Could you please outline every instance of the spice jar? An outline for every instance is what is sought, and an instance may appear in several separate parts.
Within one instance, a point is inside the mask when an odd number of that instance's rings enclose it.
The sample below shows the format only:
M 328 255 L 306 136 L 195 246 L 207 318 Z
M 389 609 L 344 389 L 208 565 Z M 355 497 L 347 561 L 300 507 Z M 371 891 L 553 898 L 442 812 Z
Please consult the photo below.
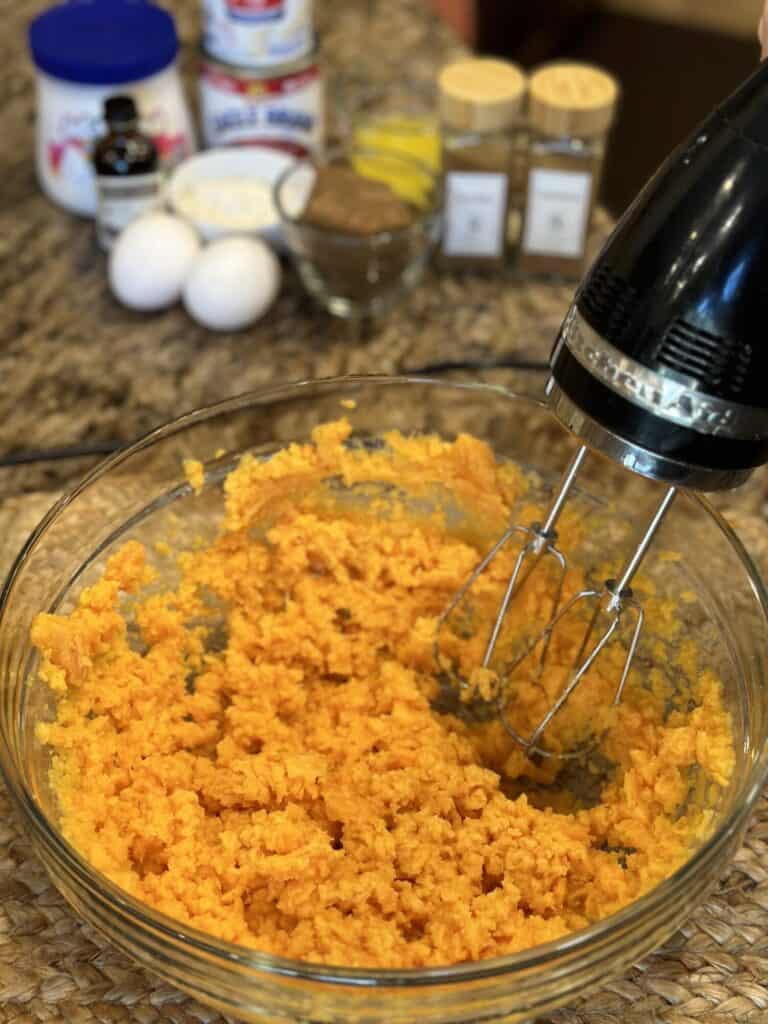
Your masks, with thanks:
M 523 119 L 526 76 L 516 65 L 500 60 L 475 58 L 452 63 L 442 71 L 438 80 L 444 180 L 444 220 L 440 262 L 449 268 L 475 270 L 499 270 L 505 265 L 509 250 L 518 242 L 524 190 L 527 139 Z
M 521 273 L 531 276 L 579 280 L 584 270 L 587 238 L 592 214 L 600 186 L 607 136 L 613 120 L 619 92 L 615 78 L 590 64 L 558 63 L 545 66 L 532 73 L 529 85 L 529 117 L 530 137 L 524 224 L 518 264 Z

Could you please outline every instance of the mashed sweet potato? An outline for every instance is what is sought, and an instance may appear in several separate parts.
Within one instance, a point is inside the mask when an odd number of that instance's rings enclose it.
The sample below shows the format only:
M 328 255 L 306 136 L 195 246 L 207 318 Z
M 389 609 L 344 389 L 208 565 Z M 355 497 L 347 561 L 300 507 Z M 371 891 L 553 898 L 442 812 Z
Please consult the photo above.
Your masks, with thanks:
M 287 447 L 266 460 L 245 456 L 225 482 L 226 512 L 216 541 L 175 554 L 181 582 L 162 590 L 164 555 L 129 540 L 68 616 L 39 615 L 32 636 L 41 656 L 40 677 L 56 694 L 55 721 L 38 725 L 38 738 L 52 750 L 51 783 L 59 801 L 63 833 L 89 862 L 137 899 L 202 931 L 258 950 L 313 961 L 365 967 L 420 967 L 502 955 L 562 936 L 629 904 L 675 870 L 711 822 L 708 799 L 691 798 L 727 785 L 734 761 L 730 722 L 716 677 L 699 669 L 694 648 L 680 644 L 675 672 L 689 680 L 686 698 L 671 706 L 665 678 L 659 668 L 634 671 L 621 707 L 609 710 L 620 650 L 592 675 L 552 738 L 566 745 L 580 729 L 602 735 L 599 764 L 585 762 L 578 770 L 595 778 L 598 798 L 580 800 L 577 787 L 550 799 L 568 762 L 527 760 L 496 719 L 479 723 L 457 709 L 437 710 L 434 642 L 437 619 L 490 540 L 502 531 L 527 482 L 514 466 L 498 465 L 486 445 L 466 435 L 451 443 L 432 437 L 385 436 L 382 446 L 349 444 L 349 424 L 345 418 L 315 430 L 312 443 Z M 516 689 L 513 710 L 525 728 L 559 685 L 580 633 L 575 622 L 558 633 L 541 680 L 531 671 Z M 520 631 L 547 612 L 547 579 L 533 578 L 514 614 Z M 478 610 L 496 605 L 516 552 L 509 550 L 495 562 L 477 597 Z M 482 639 L 447 627 L 445 647 L 465 672 L 477 664 Z M 675 634 L 675 615 L 662 601 L 650 601 L 649 618 L 658 636 Z M 432 499 L 445 494 L 466 514 L 459 525 Z M 580 528 L 574 517 L 564 523 L 564 547 Z M 204 481 L 200 465 L 187 468 L 197 490 Z M 574 569 L 566 587 L 572 593 L 583 581 Z

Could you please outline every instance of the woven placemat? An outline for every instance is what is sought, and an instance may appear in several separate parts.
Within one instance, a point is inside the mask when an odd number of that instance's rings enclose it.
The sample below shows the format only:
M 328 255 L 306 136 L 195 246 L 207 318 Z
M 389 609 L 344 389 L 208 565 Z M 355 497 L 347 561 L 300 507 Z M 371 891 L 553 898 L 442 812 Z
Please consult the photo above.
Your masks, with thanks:
M 0 785 L 0 1024 L 157 1024 L 222 1024 L 229 1019 L 201 1005 L 131 963 L 73 915 L 49 882 L 13 812 L 6 794 Z M 665 946 L 622 978 L 550 1019 L 552 1024 L 749 1024 L 768 1021 L 768 798 L 762 797 L 742 849 L 712 896 Z M 0 505 L 0 573 L 5 574 L 26 536 L 52 502 L 51 494 L 29 494 L 10 498 Z M 757 510 L 762 504 L 760 483 L 750 492 L 741 492 L 738 505 L 725 511 L 765 573 L 768 568 L 768 527 Z

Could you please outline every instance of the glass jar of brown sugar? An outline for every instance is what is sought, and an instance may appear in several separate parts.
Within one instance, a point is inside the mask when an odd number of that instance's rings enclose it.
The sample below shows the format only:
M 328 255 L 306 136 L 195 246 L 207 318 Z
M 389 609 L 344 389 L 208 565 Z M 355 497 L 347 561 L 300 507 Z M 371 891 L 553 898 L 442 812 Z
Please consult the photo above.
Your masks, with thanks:
M 618 84 L 610 74 L 590 65 L 571 63 L 558 63 L 540 67 L 530 78 L 528 115 L 530 132 L 525 211 L 518 266 L 523 275 L 547 278 L 578 280 L 584 272 L 587 239 L 593 210 L 600 186 L 607 136 L 613 121 L 619 94 Z
M 527 142 L 523 113 L 527 77 L 515 64 L 495 59 L 477 58 L 459 61 L 444 68 L 438 79 L 444 182 L 444 213 L 439 262 L 448 269 L 471 270 L 499 270 L 505 265 L 509 251 L 519 240 L 524 192 Z

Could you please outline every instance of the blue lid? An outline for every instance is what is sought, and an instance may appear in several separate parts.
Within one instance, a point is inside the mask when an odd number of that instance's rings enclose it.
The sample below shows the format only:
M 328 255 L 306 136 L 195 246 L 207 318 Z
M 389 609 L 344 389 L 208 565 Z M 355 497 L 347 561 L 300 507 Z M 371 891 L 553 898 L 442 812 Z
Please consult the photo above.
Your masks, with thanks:
M 32 21 L 29 31 L 29 43 L 34 62 L 39 69 L 61 79 L 84 84 L 113 84 L 133 82 L 159 72 L 175 59 L 179 45 L 173 18 L 167 12 L 145 0 L 71 0 L 48 9 Z

